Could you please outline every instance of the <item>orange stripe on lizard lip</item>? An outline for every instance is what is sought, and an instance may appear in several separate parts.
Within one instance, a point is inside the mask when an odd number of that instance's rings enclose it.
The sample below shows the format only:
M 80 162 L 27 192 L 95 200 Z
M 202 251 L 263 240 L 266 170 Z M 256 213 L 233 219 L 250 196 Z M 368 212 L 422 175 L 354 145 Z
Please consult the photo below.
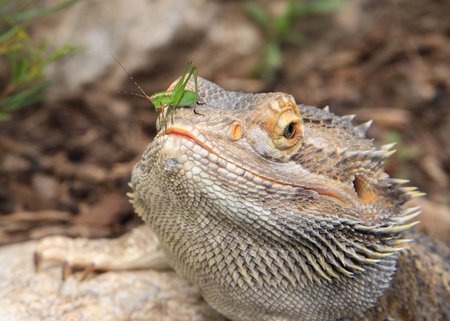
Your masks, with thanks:
M 250 173 L 255 176 L 272 183 L 288 186 L 297 187 L 305 190 L 309 190 L 314 191 L 321 195 L 332 197 L 340 201 L 348 204 L 349 203 L 348 199 L 344 198 L 337 191 L 319 187 L 308 187 L 296 184 L 292 184 L 280 181 L 263 176 L 252 171 L 246 168 L 233 163 L 236 166 Z M 189 131 L 183 128 L 179 127 L 170 127 L 161 132 L 161 136 L 167 135 L 171 135 L 178 136 L 191 140 L 207 151 L 214 154 L 228 162 L 230 162 L 219 155 L 209 147 L 197 138 Z
M 162 132 L 162 135 L 171 135 L 180 136 L 193 141 L 201 147 L 211 153 L 215 154 L 219 157 L 214 151 L 198 139 L 189 131 L 183 128 L 177 127 L 169 127 Z

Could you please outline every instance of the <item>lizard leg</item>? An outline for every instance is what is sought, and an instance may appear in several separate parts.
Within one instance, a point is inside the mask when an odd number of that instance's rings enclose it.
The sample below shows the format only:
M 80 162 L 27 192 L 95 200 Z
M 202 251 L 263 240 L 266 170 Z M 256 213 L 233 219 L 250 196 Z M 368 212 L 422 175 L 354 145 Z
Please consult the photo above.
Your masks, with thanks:
M 80 238 L 72 238 L 61 236 L 53 236 L 45 238 L 38 243 L 34 255 L 34 261 L 37 272 L 43 263 L 55 263 L 63 265 L 63 279 L 69 275 L 73 269 L 79 269 L 84 270 L 82 278 L 93 271 L 122 270 L 137 269 L 165 269 L 170 268 L 167 260 L 163 252 L 155 235 L 148 226 L 143 225 L 116 239 L 99 239 L 95 240 Z

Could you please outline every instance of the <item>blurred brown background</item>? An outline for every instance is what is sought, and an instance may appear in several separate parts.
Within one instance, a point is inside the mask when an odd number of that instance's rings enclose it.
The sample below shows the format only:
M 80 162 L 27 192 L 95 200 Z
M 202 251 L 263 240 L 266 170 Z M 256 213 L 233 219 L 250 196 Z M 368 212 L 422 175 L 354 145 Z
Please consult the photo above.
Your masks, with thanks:
M 46 70 L 47 78 L 57 80 L 46 92 L 45 100 L 12 113 L 11 119 L 0 123 L 0 244 L 39 238 L 51 234 L 93 237 L 117 235 L 139 223 L 126 199 L 127 185 L 132 168 L 155 133 L 156 112 L 148 101 L 122 92 L 137 91 L 133 83 L 112 57 L 117 58 L 148 93 L 164 90 L 182 71 L 187 61 L 191 60 L 198 66 L 199 74 L 227 88 L 245 91 L 281 91 L 293 94 L 299 103 L 321 106 L 330 105 L 331 111 L 339 115 L 356 113 L 356 123 L 375 119 L 369 134 L 379 144 L 397 141 L 397 152 L 386 164 L 389 175 L 408 179 L 427 195 L 425 199 L 416 201 L 424 206 L 421 228 L 442 239 L 450 239 L 449 183 L 450 163 L 450 1 L 403 0 L 319 1 L 324 6 L 307 6 L 293 14 L 292 1 L 252 1 L 163 0 L 95 1 L 81 0 L 64 9 L 36 20 L 27 27 L 32 38 L 56 47 L 68 43 L 81 49 L 50 65 Z M 4 60 L 0 60 L 2 87 L 7 82 L 9 70 Z M 55 4 L 59 1 L 41 1 L 40 5 Z

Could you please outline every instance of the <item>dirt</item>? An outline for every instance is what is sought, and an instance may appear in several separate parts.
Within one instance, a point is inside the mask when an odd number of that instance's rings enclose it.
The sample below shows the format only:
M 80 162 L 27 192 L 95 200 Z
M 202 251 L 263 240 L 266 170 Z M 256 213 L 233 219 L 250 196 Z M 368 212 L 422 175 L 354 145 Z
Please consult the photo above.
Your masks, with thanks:
M 374 118 L 375 124 L 368 133 L 379 143 L 398 141 L 397 152 L 386 164 L 389 175 L 408 179 L 427 194 L 424 207 L 427 217 L 421 229 L 431 234 L 438 229 L 441 238 L 448 239 L 450 234 L 449 212 L 450 192 L 450 23 L 446 13 L 450 12 L 450 4 L 446 1 L 385 1 L 365 1 L 356 10 L 356 17 L 349 12 L 335 20 L 319 15 L 301 18 L 295 26 L 305 39 L 300 46 L 286 45 L 284 49 L 286 61 L 275 85 L 262 87 L 291 93 L 297 98 L 297 102 L 320 106 L 330 105 L 332 111 L 340 115 L 357 113 L 356 123 Z M 91 237 L 113 237 L 140 223 L 125 197 L 132 168 L 155 133 L 156 113 L 145 99 L 119 93 L 109 96 L 87 90 L 85 96 L 75 100 L 39 104 L 15 113 L 13 120 L 0 123 L 0 240 L 0 244 L 4 244 L 39 238 L 51 234 Z M 155 73 L 144 71 L 137 77 L 140 82 L 149 81 L 159 88 L 147 88 L 151 92 L 161 88 L 158 79 L 168 79 L 160 65 Z M 216 82 L 225 85 L 236 77 L 218 69 Z M 243 80 L 237 83 L 243 91 L 253 89 L 254 83 Z M 126 83 L 124 91 L 134 87 L 132 83 Z M 433 219 L 436 212 L 442 219 Z

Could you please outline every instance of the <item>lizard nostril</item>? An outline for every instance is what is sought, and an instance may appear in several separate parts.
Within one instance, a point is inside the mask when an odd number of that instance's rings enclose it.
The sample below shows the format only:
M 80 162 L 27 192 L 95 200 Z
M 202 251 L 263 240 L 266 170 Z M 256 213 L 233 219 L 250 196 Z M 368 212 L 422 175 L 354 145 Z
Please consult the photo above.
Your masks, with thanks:
M 164 170 L 168 172 L 172 172 L 177 165 L 178 165 L 178 161 L 174 158 L 170 158 L 166 160 L 164 166 Z

